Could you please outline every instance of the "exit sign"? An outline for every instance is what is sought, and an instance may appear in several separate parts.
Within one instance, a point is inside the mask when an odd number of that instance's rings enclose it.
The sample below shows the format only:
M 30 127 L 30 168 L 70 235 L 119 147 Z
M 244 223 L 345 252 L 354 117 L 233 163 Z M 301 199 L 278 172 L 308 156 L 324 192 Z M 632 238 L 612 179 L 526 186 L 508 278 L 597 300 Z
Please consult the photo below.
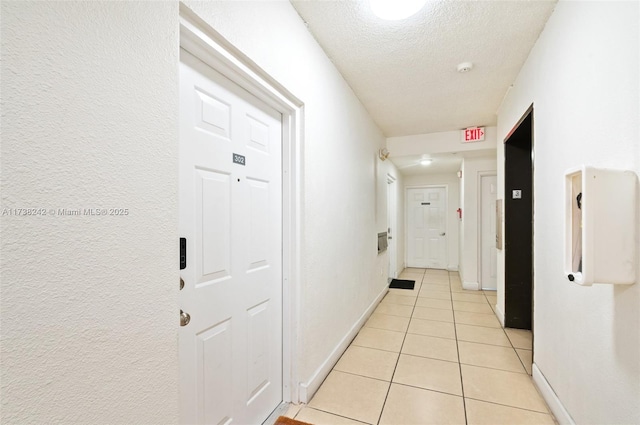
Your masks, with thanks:
M 485 127 L 473 127 L 462 130 L 462 143 L 476 142 L 485 140 Z

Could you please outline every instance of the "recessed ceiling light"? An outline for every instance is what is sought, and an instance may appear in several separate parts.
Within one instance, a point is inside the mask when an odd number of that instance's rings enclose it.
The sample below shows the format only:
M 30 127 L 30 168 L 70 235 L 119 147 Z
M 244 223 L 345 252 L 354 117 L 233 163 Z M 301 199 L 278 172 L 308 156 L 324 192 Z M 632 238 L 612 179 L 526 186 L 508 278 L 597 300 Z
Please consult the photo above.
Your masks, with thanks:
M 427 166 L 431 164 L 432 162 L 432 160 L 430 159 L 422 159 L 420 162 L 421 165 L 423 166 Z
M 384 20 L 398 20 L 407 18 L 413 15 L 419 11 L 424 7 L 426 0 L 370 0 L 370 6 L 375 15 Z

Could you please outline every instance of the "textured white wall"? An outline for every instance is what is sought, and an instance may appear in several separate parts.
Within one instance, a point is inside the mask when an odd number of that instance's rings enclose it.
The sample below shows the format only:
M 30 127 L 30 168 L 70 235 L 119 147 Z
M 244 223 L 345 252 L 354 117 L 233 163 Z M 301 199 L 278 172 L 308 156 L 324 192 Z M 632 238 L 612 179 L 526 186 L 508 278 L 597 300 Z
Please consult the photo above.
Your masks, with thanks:
M 482 174 L 497 174 L 497 164 L 495 158 L 464 158 L 462 166 L 462 175 L 463 175 L 461 188 L 463 217 L 461 229 L 461 242 L 460 251 L 461 259 L 460 274 L 463 285 L 473 287 L 478 285 L 479 279 L 479 269 L 478 265 L 479 247 L 478 242 L 480 226 L 479 216 L 480 206 L 479 200 L 480 188 L 480 178 Z
M 178 287 L 177 258 L 177 3 L 95 2 L 1 2 L 2 105 L 2 209 L 37 207 L 48 211 L 47 216 L 1 216 L 2 423 L 18 424 L 41 423 L 138 423 L 174 423 L 178 421 L 177 296 Z M 128 216 L 51 216 L 50 208 L 129 208 Z
M 503 139 L 533 101 L 534 105 L 535 196 L 534 259 L 535 276 L 534 323 L 534 361 L 570 415 L 578 424 L 640 424 L 640 281 L 630 286 L 597 285 L 584 287 L 569 283 L 563 272 L 564 214 L 564 174 L 567 169 L 583 164 L 640 171 L 640 56 L 639 31 L 640 11 L 638 2 L 571 2 L 560 1 L 499 112 L 498 127 L 499 141 Z M 499 306 L 504 306 L 504 280 L 499 283 Z M 504 260 L 501 256 L 499 276 L 504 273 Z M 499 181 L 505 173 L 501 166 Z
M 460 198 L 460 180 L 454 172 L 447 174 L 428 174 L 413 176 L 406 176 L 404 179 L 404 193 L 406 196 L 406 188 L 433 185 L 446 185 L 448 189 L 447 196 L 447 208 L 446 212 L 448 269 L 451 270 L 458 270 L 459 264 L 458 258 L 459 252 L 459 223 L 458 216 L 456 211 L 459 206 Z
M 388 256 L 377 254 L 377 233 L 386 227 L 386 204 L 377 200 L 387 192 L 375 179 L 382 169 L 375 165 L 377 150 L 385 146 L 385 139 L 355 95 L 313 38 L 289 2 L 189 2 L 185 4 L 285 87 L 305 103 L 303 246 L 300 317 L 300 380 L 304 383 L 311 379 L 340 341 L 386 285 Z
M 467 143 L 461 143 L 461 131 L 452 131 L 392 137 L 387 138 L 387 146 L 393 157 L 411 155 L 459 152 L 466 152 L 492 149 L 496 149 L 496 137 L 497 131 L 496 127 L 486 127 L 485 140 L 481 142 Z

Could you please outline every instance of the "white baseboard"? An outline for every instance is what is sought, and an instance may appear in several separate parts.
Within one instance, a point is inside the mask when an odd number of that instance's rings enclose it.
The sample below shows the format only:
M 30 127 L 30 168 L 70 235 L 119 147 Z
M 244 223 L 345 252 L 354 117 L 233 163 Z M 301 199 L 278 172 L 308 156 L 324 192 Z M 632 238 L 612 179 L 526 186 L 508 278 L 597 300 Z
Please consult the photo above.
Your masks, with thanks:
M 477 291 L 480 290 L 480 286 L 478 282 L 469 282 L 463 281 L 462 284 L 463 289 L 468 290 L 473 290 Z
M 459 271 L 458 269 L 458 265 L 449 265 L 447 268 L 447 270 L 451 272 L 455 272 Z
M 532 366 L 532 378 L 542 396 L 546 402 L 558 423 L 561 425 L 575 425 L 575 423 L 554 391 L 544 376 L 535 363 Z
M 497 317 L 500 323 L 503 328 L 505 327 L 505 321 L 504 314 L 500 309 L 498 305 L 496 303 L 495 308 L 495 314 Z
M 300 403 L 308 403 L 350 344 L 388 291 L 388 287 L 385 287 L 344 337 L 340 341 L 325 361 L 321 365 L 306 383 L 300 383 L 299 388 L 299 399 Z

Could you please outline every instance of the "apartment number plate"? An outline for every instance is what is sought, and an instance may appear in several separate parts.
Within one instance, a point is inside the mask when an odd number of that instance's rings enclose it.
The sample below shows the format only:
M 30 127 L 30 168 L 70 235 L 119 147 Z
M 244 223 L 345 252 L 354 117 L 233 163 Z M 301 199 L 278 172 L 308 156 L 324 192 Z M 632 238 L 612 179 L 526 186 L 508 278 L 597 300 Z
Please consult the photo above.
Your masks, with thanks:
M 233 154 L 233 163 L 245 166 L 246 165 L 245 156 L 234 153 Z

